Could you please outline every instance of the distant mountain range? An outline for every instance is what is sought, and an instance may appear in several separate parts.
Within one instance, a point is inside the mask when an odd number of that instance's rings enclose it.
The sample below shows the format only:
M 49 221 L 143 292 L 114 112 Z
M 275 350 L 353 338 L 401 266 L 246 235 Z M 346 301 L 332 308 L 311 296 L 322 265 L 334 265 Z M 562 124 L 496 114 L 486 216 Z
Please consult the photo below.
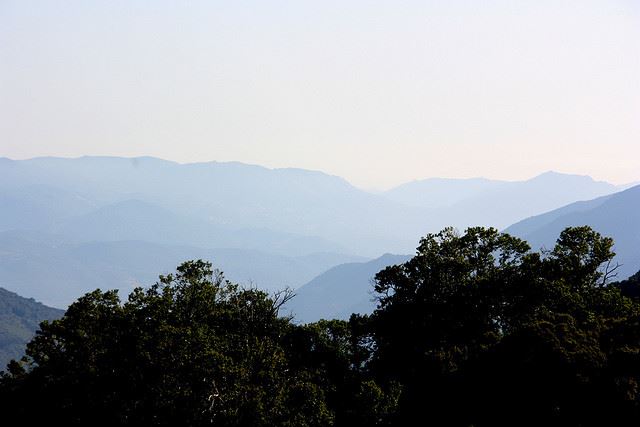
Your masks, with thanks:
M 547 172 L 529 180 L 511 182 L 482 179 L 429 179 L 405 184 L 384 193 L 389 199 L 412 206 L 432 209 L 432 219 L 440 228 L 451 225 L 461 228 L 476 225 L 490 225 L 501 229 L 524 218 L 546 212 L 573 202 L 592 199 L 622 190 L 624 186 L 617 186 L 604 182 L 595 181 L 587 176 L 567 175 L 554 172 Z
M 447 226 L 489 225 L 503 227 L 527 217 L 571 203 L 613 193 L 620 188 L 584 177 L 550 173 L 522 182 L 435 179 L 408 184 L 382 194 L 372 194 L 354 187 L 342 178 L 300 169 L 272 169 L 238 163 L 205 163 L 183 164 L 152 158 L 83 157 L 74 159 L 42 158 L 16 161 L 0 157 L 0 286 L 61 308 L 83 293 L 96 287 L 129 289 L 137 283 L 151 284 L 159 273 L 172 270 L 182 260 L 197 257 L 210 259 L 234 280 L 267 288 L 298 287 L 335 265 L 366 261 L 387 252 L 411 253 L 420 236 Z
M 20 161 L 0 160 L 0 194 L 16 206 L 3 229 L 25 228 L 21 209 L 28 209 L 32 218 L 26 227 L 52 232 L 62 227 L 62 231 L 85 225 L 92 229 L 108 222 L 111 228 L 120 226 L 122 216 L 131 213 L 146 217 L 145 230 L 163 230 L 153 238 L 161 240 L 164 234 L 171 236 L 173 230 L 165 226 L 166 221 L 175 222 L 189 233 L 199 234 L 203 226 L 210 228 L 207 237 L 214 233 L 216 238 L 207 242 L 207 247 L 235 247 L 226 237 L 244 232 L 248 237 L 239 248 L 249 243 L 252 248 L 270 251 L 274 243 L 298 241 L 303 245 L 290 247 L 287 255 L 317 252 L 327 252 L 329 248 L 342 252 L 372 255 L 395 246 L 408 244 L 420 230 L 425 217 L 419 209 L 401 208 L 387 199 L 356 189 L 343 179 L 318 172 L 295 169 L 271 169 L 237 163 L 210 163 L 180 164 L 152 158 L 132 158 L 83 157 L 78 159 L 42 158 Z M 246 229 L 267 232 L 269 238 L 264 242 L 260 233 L 247 233 Z M 149 215 L 148 209 L 151 205 L 165 210 Z M 48 195 L 52 187 L 55 195 L 53 205 Z M 202 241 L 182 242 L 200 246 Z M 133 206 L 133 200 L 142 203 Z
M 357 189 L 341 178 L 319 172 L 296 169 L 272 169 L 238 163 L 206 163 L 180 164 L 154 158 L 83 157 L 74 159 L 58 158 L 39 158 L 17 161 L 0 158 L 0 198 L 6 207 L 0 218 L 0 230 L 29 229 L 51 232 L 74 233 L 82 238 L 127 235 L 135 230 L 142 239 L 175 244 L 175 238 L 182 239 L 181 243 L 212 247 L 240 247 L 272 251 L 274 246 L 281 245 L 285 255 L 319 252 L 343 252 L 371 256 L 390 251 L 402 252 L 411 250 L 419 236 L 447 225 L 464 227 L 473 223 L 503 227 L 521 219 L 553 209 L 578 200 L 586 200 L 615 192 L 619 188 L 587 177 L 548 173 L 523 182 L 436 179 L 410 183 L 383 194 L 376 195 Z M 475 208 L 472 216 L 469 205 Z M 246 234 L 243 240 L 237 234 Z
M 63 311 L 46 306 L 31 299 L 23 298 L 12 292 L 7 291 L 6 289 L 0 288 L 0 371 L 4 370 L 8 362 L 12 359 L 18 359 L 23 355 L 26 343 L 32 338 L 40 322 L 44 320 L 52 320 L 61 317 L 64 313 Z

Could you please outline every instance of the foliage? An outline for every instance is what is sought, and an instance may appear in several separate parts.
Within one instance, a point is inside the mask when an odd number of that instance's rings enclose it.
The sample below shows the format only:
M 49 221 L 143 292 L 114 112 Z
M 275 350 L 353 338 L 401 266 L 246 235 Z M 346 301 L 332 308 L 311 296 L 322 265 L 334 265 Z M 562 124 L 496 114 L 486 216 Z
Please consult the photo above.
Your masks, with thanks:
M 619 292 L 619 286 L 610 286 L 605 282 L 611 271 L 604 270 L 613 256 L 611 239 L 605 238 L 587 227 L 568 228 L 561 234 L 554 249 L 545 253 L 532 253 L 525 242 L 492 229 L 472 228 L 461 236 L 451 229 L 423 238 L 414 258 L 405 264 L 387 268 L 376 276 L 376 289 L 383 296 L 371 322 L 377 350 L 372 365 L 379 381 L 396 380 L 405 387 L 395 421 L 400 425 L 427 415 L 435 420 L 448 420 L 443 425 L 604 425 L 638 418 L 640 395 L 637 388 L 640 362 L 639 306 Z

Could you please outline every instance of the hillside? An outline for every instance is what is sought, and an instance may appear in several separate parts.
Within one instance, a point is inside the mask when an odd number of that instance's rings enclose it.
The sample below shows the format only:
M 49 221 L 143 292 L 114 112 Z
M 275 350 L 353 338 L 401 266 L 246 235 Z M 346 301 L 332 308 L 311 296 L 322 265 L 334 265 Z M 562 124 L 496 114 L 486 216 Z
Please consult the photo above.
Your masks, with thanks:
M 376 273 L 390 265 L 399 264 L 409 260 L 409 256 L 386 254 L 376 259 L 366 262 L 344 264 L 332 268 L 298 289 L 295 296 L 285 308 L 295 316 L 295 320 L 304 323 L 316 321 L 322 318 L 329 319 L 335 318 L 348 319 L 351 313 L 371 313 L 376 306 L 373 293 L 373 279 Z
M 619 278 L 625 278 L 637 272 L 640 267 L 640 186 L 636 186 L 610 196 L 586 202 L 577 203 L 531 218 L 519 222 L 509 227 L 505 231 L 529 241 L 535 250 L 542 247 L 552 248 L 560 231 L 569 226 L 589 225 L 604 235 L 612 237 L 615 241 L 616 261 L 620 263 Z
M 24 347 L 34 334 L 40 322 L 44 320 L 50 320 L 58 318 L 62 316 L 64 311 L 48 307 L 32 299 L 24 298 L 3 288 L 0 288 L 0 370 L 3 370 L 7 363 L 13 358 L 19 358 L 24 351 Z

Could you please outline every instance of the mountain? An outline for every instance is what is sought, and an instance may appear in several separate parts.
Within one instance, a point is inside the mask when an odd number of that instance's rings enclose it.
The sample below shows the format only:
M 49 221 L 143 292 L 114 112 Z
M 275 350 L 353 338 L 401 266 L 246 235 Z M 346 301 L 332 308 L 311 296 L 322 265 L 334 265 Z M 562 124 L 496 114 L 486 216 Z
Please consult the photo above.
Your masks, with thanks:
M 153 284 L 159 275 L 171 272 L 183 261 L 189 259 L 209 259 L 232 280 L 244 285 L 253 284 L 267 290 L 274 290 L 289 287 L 296 288 L 332 266 L 346 262 L 363 261 L 363 257 L 329 253 L 318 253 L 299 256 L 286 256 L 249 249 L 227 248 L 203 248 L 190 246 L 170 245 L 140 241 L 103 241 L 71 243 L 56 236 L 34 232 L 11 231 L 0 233 L 0 275 L 4 287 L 35 298 L 55 307 L 64 307 L 83 294 L 96 288 L 109 289 L 118 288 L 125 295 L 136 286 Z
M 129 231 L 148 232 L 143 238 L 153 237 L 153 241 L 162 242 L 163 237 L 175 237 L 179 234 L 184 244 L 203 245 L 203 238 L 214 236 L 213 244 L 208 242 L 203 246 L 246 247 L 271 251 L 276 248 L 294 255 L 316 252 L 346 252 L 340 245 L 311 234 L 276 230 L 266 226 L 259 221 L 243 220 L 248 215 L 265 216 L 264 210 L 273 202 L 258 199 L 262 197 L 272 198 L 270 193 L 286 191 L 284 186 L 274 185 L 271 191 L 262 191 L 258 185 L 269 181 L 255 171 L 268 172 L 266 168 L 235 164 L 204 164 L 184 165 L 151 158 L 123 159 L 119 158 L 88 157 L 76 159 L 42 158 L 22 161 L 0 160 L 0 199 L 5 207 L 0 214 L 0 230 L 25 229 L 75 235 L 88 242 L 103 228 L 103 236 L 113 230 L 110 240 Z M 199 238 L 189 241 L 194 235 Z
M 388 266 L 406 262 L 410 256 L 386 254 L 376 259 L 367 262 L 349 263 L 334 267 L 325 272 L 298 289 L 295 296 L 289 303 L 285 309 L 293 314 L 296 320 L 304 323 L 316 321 L 322 318 L 329 319 L 346 319 L 353 313 L 371 313 L 376 306 L 373 293 L 373 279 L 376 273 Z
M 612 237 L 615 241 L 616 261 L 622 264 L 618 271 L 620 279 L 627 277 L 640 270 L 640 186 L 636 186 L 624 191 L 608 196 L 585 202 L 574 203 L 559 209 L 521 221 L 509 227 L 504 231 L 529 241 L 533 248 L 537 249 L 541 247 L 552 248 L 560 232 L 568 226 L 575 226 L 588 225 L 604 235 Z
M 139 158 L 83 157 L 74 159 L 44 158 L 16 161 L 5 159 L 0 162 L 0 191 L 13 191 L 45 183 L 49 186 L 66 191 L 93 204 L 99 209 L 133 200 L 158 206 L 173 214 L 203 221 L 210 226 L 229 230 L 256 229 L 299 236 L 299 241 L 308 245 L 311 238 L 319 238 L 345 248 L 345 252 L 374 255 L 386 250 L 410 245 L 426 227 L 427 217 L 420 209 L 403 207 L 386 199 L 355 188 L 343 179 L 319 172 L 297 169 L 272 169 L 233 162 L 227 163 L 210 162 L 206 163 L 181 164 L 147 157 Z M 63 220 L 67 228 L 72 227 L 74 219 L 83 215 L 74 205 L 70 205 Z M 308 252 L 324 252 L 327 247 L 317 247 Z M 108 209 L 99 215 L 115 214 Z M 188 242 L 197 245 L 201 242 Z
M 64 313 L 63 311 L 46 306 L 32 299 L 27 299 L 0 287 L 0 371 L 4 370 L 8 362 L 12 359 L 20 358 L 24 351 L 26 343 L 32 338 L 40 323 L 44 320 L 52 320 L 61 317 Z
M 447 226 L 491 225 L 499 227 L 575 201 L 616 191 L 616 187 L 581 177 L 551 173 L 518 184 L 484 180 L 435 180 L 409 185 L 397 194 L 372 194 L 359 189 L 339 177 L 301 169 L 273 169 L 234 162 L 179 163 L 153 158 L 84 157 L 72 159 L 47 157 L 16 161 L 0 157 L 0 272 L 6 276 L 8 289 L 61 308 L 85 291 L 96 287 L 130 289 L 134 283 L 153 283 L 158 272 L 169 271 L 184 260 L 196 257 L 211 259 L 234 280 L 269 289 L 299 286 L 335 265 L 374 258 L 385 252 L 406 253 L 412 251 L 419 237 Z
M 406 184 L 383 194 L 372 194 L 356 188 L 341 178 L 314 171 L 288 168 L 274 169 L 234 162 L 223 163 L 215 162 L 182 164 L 154 158 L 83 157 L 74 159 L 45 157 L 18 161 L 0 158 L 0 198 L 7 197 L 7 208 L 0 230 L 27 229 L 74 234 L 78 237 L 95 235 L 106 224 L 106 230 L 116 231 L 112 236 L 132 231 L 153 235 L 154 242 L 166 243 L 162 236 L 181 237 L 181 243 L 198 246 L 251 248 L 271 252 L 276 248 L 289 251 L 285 255 L 319 252 L 338 252 L 374 256 L 390 251 L 399 253 L 411 251 L 418 236 L 451 225 L 461 228 L 471 225 L 491 225 L 501 228 L 527 217 L 545 212 L 579 200 L 586 200 L 615 192 L 617 187 L 581 176 L 547 173 L 527 181 L 507 182 L 480 179 L 464 180 L 434 179 Z M 237 244 L 232 237 L 241 230 L 252 230 Z M 129 225 L 122 223 L 130 214 L 132 219 Z M 205 238 L 214 242 L 206 245 Z M 167 222 L 177 227 L 166 227 Z
M 492 226 L 498 228 L 503 228 L 526 217 L 541 214 L 576 201 L 587 200 L 614 193 L 623 189 L 605 182 L 595 181 L 587 176 L 570 175 L 553 172 L 548 172 L 528 180 L 511 182 L 480 179 L 458 180 L 426 180 L 409 183 L 386 192 L 387 197 L 393 200 L 426 208 L 434 208 L 431 213 L 432 223 L 438 229 L 451 225 L 461 228 L 477 225 Z

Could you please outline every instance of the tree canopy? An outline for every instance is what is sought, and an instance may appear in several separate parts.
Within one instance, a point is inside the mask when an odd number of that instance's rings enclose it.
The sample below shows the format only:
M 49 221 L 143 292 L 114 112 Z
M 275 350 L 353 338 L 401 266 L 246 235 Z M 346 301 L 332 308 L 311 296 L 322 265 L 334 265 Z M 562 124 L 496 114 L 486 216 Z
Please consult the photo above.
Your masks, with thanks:
M 600 425 L 638 419 L 638 378 L 640 364 L 639 305 L 622 294 L 619 286 L 610 285 L 613 242 L 587 227 L 568 228 L 560 235 L 554 249 L 540 253 L 531 251 L 525 242 L 492 229 L 470 228 L 463 236 L 450 229 L 423 238 L 415 257 L 405 264 L 387 268 L 376 275 L 376 290 L 383 295 L 372 319 L 372 334 L 377 344 L 371 366 L 379 380 L 400 382 L 404 387 L 396 419 L 404 423 L 428 414 L 435 419 L 446 420 L 445 425 Z
M 77 425 L 277 425 L 316 426 L 333 424 L 336 413 L 328 408 L 328 401 L 335 400 L 335 406 L 341 404 L 333 383 L 349 385 L 350 355 L 358 353 L 349 349 L 349 323 L 336 321 L 301 327 L 278 315 L 279 308 L 289 296 L 284 292 L 271 297 L 257 289 L 243 289 L 227 280 L 206 261 L 190 261 L 179 266 L 176 274 L 162 277 L 158 283 L 145 290 L 137 288 L 123 304 L 115 291 L 95 291 L 87 294 L 70 306 L 63 318 L 43 324 L 27 348 L 27 356 L 22 363 L 13 362 L 2 381 L 2 401 L 17 418 Z
M 637 277 L 613 284 L 613 241 L 584 226 L 564 230 L 552 250 L 535 252 L 524 241 L 490 228 L 471 228 L 462 233 L 449 229 L 423 237 L 411 261 L 384 269 L 374 277 L 379 306 L 371 316 L 353 315 L 349 321 L 325 320 L 303 326 L 280 314 L 281 305 L 291 296 L 287 291 L 272 295 L 229 282 L 206 261 L 188 261 L 147 289 L 138 288 L 122 302 L 116 291 L 93 291 L 74 302 L 61 319 L 42 323 L 23 360 L 12 362 L 0 380 L 0 397 L 5 413 L 25 422 L 60 422 L 69 425 L 301 426 L 436 425 L 467 426 L 523 425 L 632 425 L 640 421 L 640 307 Z

